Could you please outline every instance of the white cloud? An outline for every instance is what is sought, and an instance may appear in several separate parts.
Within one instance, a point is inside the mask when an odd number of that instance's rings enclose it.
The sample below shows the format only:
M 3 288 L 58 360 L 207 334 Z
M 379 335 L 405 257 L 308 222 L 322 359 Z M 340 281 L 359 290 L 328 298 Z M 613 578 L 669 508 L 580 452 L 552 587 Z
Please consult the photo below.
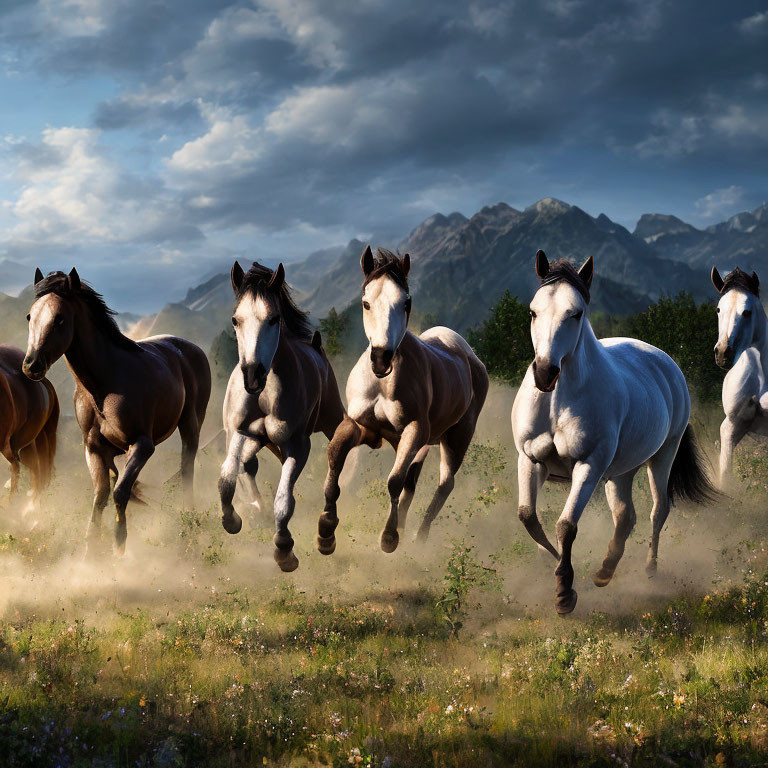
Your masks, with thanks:
M 768 11 L 754 13 L 755 14 L 740 21 L 738 26 L 743 33 L 752 36 L 760 36 L 768 34 Z
M 7 248 L 39 243 L 48 246 L 72 247 L 89 243 L 126 243 L 148 238 L 163 239 L 164 234 L 176 229 L 176 235 L 181 234 L 174 216 L 174 204 L 163 193 L 162 187 L 134 177 L 123 169 L 100 143 L 100 130 L 66 127 L 52 127 L 44 130 L 40 144 L 17 145 L 11 156 L 16 161 L 11 175 L 18 185 L 15 198 L 2 203 L 11 217 L 0 241 Z
M 408 116 L 419 95 L 415 82 L 393 79 L 382 81 L 358 81 L 351 85 L 306 87 L 298 89 L 284 100 L 265 120 L 265 127 L 268 132 L 286 140 L 304 140 L 316 145 L 355 147 L 359 145 L 369 145 L 376 140 L 390 142 L 402 138 L 407 134 Z
M 717 189 L 701 198 L 695 201 L 694 205 L 697 210 L 697 215 L 702 219 L 722 218 L 734 212 L 734 208 L 740 204 L 743 200 L 745 195 L 745 189 L 736 185 Z
M 166 164 L 170 171 L 182 174 L 194 174 L 214 171 L 230 175 L 235 175 L 244 170 L 260 156 L 261 150 L 258 130 L 252 127 L 245 116 L 231 114 L 225 110 L 206 110 L 205 113 L 209 123 L 209 129 L 205 134 L 187 142 L 168 159 Z

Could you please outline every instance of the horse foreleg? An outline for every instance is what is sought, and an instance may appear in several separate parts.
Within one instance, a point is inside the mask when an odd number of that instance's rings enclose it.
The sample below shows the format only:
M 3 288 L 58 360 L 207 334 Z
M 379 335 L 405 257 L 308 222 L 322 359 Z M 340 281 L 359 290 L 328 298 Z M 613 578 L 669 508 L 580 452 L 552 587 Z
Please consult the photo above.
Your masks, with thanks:
M 560 548 L 560 561 L 555 570 L 556 582 L 556 596 L 555 603 L 557 612 L 562 615 L 572 612 L 576 604 L 577 594 L 573 587 L 574 573 L 571 554 L 572 546 L 577 534 L 578 520 L 591 497 L 606 467 L 584 462 L 577 462 L 572 471 L 572 483 L 570 492 L 563 511 L 556 526 L 557 537 Z
M 733 455 L 736 447 L 748 431 L 748 423 L 741 420 L 735 420 L 727 415 L 720 427 L 720 436 L 721 442 L 719 462 L 719 477 L 721 489 L 725 487 L 732 478 L 732 473 Z
M 115 546 L 117 554 L 123 554 L 127 535 L 126 512 L 127 504 L 131 497 L 133 486 L 141 470 L 154 452 L 155 447 L 151 437 L 143 436 L 130 446 L 126 463 L 123 473 L 118 479 L 113 492 L 113 497 L 116 509 Z
M 86 557 L 93 557 L 101 552 L 101 533 L 102 513 L 108 501 L 110 490 L 109 463 L 103 454 L 96 450 L 94 446 L 86 443 L 85 456 L 94 489 L 94 494 L 91 517 L 89 523 L 86 536 Z
M 527 455 L 521 452 L 518 459 L 518 486 L 519 490 L 518 509 L 518 517 L 525 527 L 528 533 L 541 549 L 550 553 L 558 561 L 560 556 L 556 549 L 550 542 L 538 518 L 536 510 L 537 495 L 546 475 L 546 468 L 542 463 L 534 464 Z
M 424 428 L 419 422 L 415 421 L 408 424 L 402 432 L 398 445 L 394 465 L 388 477 L 387 485 L 390 498 L 390 512 L 380 539 L 380 546 L 383 551 L 389 553 L 394 552 L 399 543 L 398 524 L 398 516 L 399 498 L 403 491 L 408 470 L 418 454 L 427 443 L 429 432 L 428 428 Z
M 337 502 L 340 495 L 339 479 L 348 456 L 351 450 L 361 444 L 363 437 L 363 431 L 357 423 L 346 415 L 336 429 L 327 449 L 328 469 L 324 489 L 325 501 L 324 510 L 319 519 L 318 524 L 317 546 L 320 553 L 326 555 L 333 554 L 336 544 L 335 531 L 338 525 Z
M 248 436 L 238 432 L 234 432 L 229 442 L 226 458 L 221 467 L 218 487 L 222 512 L 222 525 L 229 534 L 236 534 L 242 529 L 242 519 L 235 510 L 232 502 L 235 494 L 237 479 L 240 469 L 242 451 Z
M 293 552 L 294 541 L 287 526 L 295 510 L 294 486 L 307 461 L 310 450 L 310 440 L 308 436 L 302 435 L 281 448 L 284 459 L 280 480 L 274 502 L 274 508 L 276 531 L 273 539 L 275 546 L 274 557 L 281 570 L 288 572 L 295 570 L 298 566 L 298 560 Z
M 601 567 L 593 576 L 593 581 L 597 587 L 604 587 L 609 583 L 624 552 L 626 541 L 634 527 L 636 520 L 636 515 L 632 500 L 632 485 L 637 469 L 607 481 L 605 485 L 605 493 L 613 518 L 615 527 L 614 534 L 609 544 L 608 550 Z
M 398 530 L 403 531 L 405 527 L 408 513 L 411 504 L 415 493 L 415 488 L 422 470 L 424 462 L 428 454 L 430 446 L 426 444 L 417 454 L 410 466 L 406 475 L 404 487 L 399 499 L 398 506 Z

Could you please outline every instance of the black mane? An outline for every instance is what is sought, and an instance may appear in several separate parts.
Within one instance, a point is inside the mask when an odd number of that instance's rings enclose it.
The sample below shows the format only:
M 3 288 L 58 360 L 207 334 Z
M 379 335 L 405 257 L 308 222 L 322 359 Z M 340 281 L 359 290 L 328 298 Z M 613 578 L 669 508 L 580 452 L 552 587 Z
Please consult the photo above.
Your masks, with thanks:
M 374 257 L 374 267 L 370 273 L 365 277 L 363 284 L 363 289 L 373 280 L 385 275 L 390 277 L 407 292 L 409 291 L 406 271 L 403 263 L 403 259 L 391 251 L 383 248 L 377 248 Z
M 540 284 L 541 286 L 550 285 L 559 282 L 567 282 L 577 290 L 589 305 L 590 299 L 590 290 L 578 273 L 575 267 L 569 262 L 563 259 L 559 259 L 550 263 L 548 272 Z
M 238 302 L 247 294 L 266 300 L 273 299 L 277 301 L 282 323 L 293 336 L 303 340 L 311 340 L 314 332 L 313 326 L 309 319 L 309 315 L 298 307 L 295 302 L 290 288 L 285 279 L 277 290 L 269 285 L 274 271 L 254 261 L 252 266 L 244 276 L 236 297 Z
M 123 334 L 114 319 L 115 311 L 109 308 L 101 295 L 85 282 L 81 281 L 78 288 L 72 289 L 67 273 L 56 271 L 50 273 L 40 281 L 34 285 L 35 300 L 49 294 L 54 294 L 63 298 L 76 297 L 81 300 L 90 314 L 96 326 L 100 329 L 116 344 L 127 349 L 132 349 L 136 347 L 136 343 Z
M 727 274 L 723 281 L 723 286 L 720 292 L 721 295 L 732 289 L 739 289 L 751 293 L 759 298 L 759 283 L 754 274 L 750 275 L 738 267 Z

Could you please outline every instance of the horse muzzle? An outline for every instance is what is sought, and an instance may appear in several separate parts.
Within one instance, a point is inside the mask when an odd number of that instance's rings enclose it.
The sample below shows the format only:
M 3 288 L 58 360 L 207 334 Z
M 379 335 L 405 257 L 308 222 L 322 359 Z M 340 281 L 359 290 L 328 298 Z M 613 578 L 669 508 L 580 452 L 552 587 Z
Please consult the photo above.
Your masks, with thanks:
M 392 363 L 394 355 L 394 351 L 385 348 L 377 347 L 373 347 L 370 354 L 372 369 L 376 378 L 383 378 L 389 375 L 392 371 L 393 367 Z
M 722 347 L 718 344 L 715 348 L 715 361 L 718 366 L 726 370 L 732 368 L 734 361 L 734 351 L 730 346 Z
M 250 394 L 257 395 L 263 391 L 266 385 L 268 371 L 261 362 L 256 364 L 246 364 L 241 366 L 241 370 L 243 374 L 243 381 L 245 390 Z
M 543 361 L 534 360 L 533 365 L 534 384 L 540 391 L 547 392 L 552 392 L 554 389 L 560 374 L 561 368 Z
M 34 381 L 39 381 L 43 379 L 47 373 L 48 367 L 44 360 L 39 357 L 33 358 L 26 356 L 22 364 L 22 372 L 30 379 Z

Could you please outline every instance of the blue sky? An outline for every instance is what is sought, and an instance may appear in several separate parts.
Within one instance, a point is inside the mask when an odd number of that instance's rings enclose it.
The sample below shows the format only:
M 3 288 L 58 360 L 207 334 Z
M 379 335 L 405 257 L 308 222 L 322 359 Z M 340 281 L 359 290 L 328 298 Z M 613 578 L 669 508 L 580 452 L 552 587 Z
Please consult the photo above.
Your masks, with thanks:
M 289 261 L 350 238 L 396 240 L 435 211 L 471 213 L 498 200 L 522 208 L 545 196 L 558 197 L 595 215 L 603 212 L 631 229 L 642 212 L 668 212 L 704 227 L 765 200 L 768 147 L 768 4 L 747 2 L 544 0 L 540 2 L 477 0 L 414 3 L 406 0 L 162 0 L 7 0 L 0 8 L 0 255 L 46 270 L 74 265 L 119 309 L 146 312 L 183 295 L 187 287 L 236 258 Z

